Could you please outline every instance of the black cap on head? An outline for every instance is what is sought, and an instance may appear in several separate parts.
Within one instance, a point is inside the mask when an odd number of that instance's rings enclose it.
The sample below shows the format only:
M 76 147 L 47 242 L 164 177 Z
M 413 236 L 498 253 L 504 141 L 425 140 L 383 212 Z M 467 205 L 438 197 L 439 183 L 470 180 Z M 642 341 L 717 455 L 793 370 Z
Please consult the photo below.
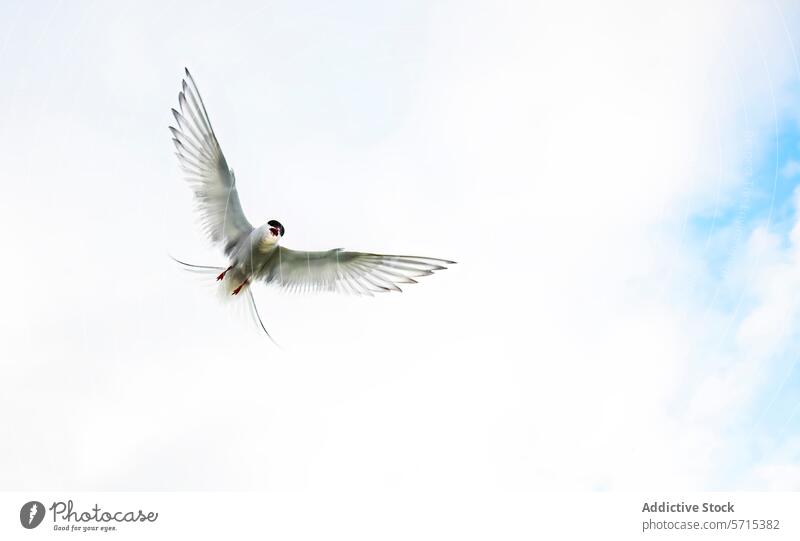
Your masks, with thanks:
M 285 233 L 285 229 L 284 227 L 281 223 L 276 220 L 271 220 L 267 222 L 269 226 L 279 229 L 281 237 L 282 235 L 283 237 Z

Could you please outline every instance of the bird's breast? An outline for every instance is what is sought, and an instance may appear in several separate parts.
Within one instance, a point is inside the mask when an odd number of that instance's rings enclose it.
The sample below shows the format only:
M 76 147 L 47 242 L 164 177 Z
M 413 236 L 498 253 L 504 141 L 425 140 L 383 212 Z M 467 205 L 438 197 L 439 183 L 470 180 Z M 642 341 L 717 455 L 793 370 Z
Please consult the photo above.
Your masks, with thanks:
M 269 235 L 264 235 L 258 243 L 258 250 L 263 253 L 268 253 L 275 249 L 277 243 L 275 239 Z

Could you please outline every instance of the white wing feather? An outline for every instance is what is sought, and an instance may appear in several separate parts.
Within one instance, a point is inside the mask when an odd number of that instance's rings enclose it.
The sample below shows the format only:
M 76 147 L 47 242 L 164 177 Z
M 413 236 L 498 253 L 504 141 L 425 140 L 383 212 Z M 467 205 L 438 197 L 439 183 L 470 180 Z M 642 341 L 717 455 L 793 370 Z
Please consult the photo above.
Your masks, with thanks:
M 254 229 L 243 213 L 236 187 L 234 173 L 228 166 L 212 127 L 204 105 L 193 79 L 187 68 L 186 77 L 182 82 L 182 90 L 179 94 L 179 111 L 172 109 L 177 125 L 169 127 L 181 166 L 193 189 L 203 229 L 212 242 L 222 244 L 227 255 L 231 252 L 239 240 L 245 237 Z
M 341 249 L 314 252 L 292 250 L 281 246 L 263 267 L 259 277 L 268 283 L 278 285 L 289 291 L 308 292 L 327 291 L 366 295 L 371 295 L 376 292 L 402 291 L 398 284 L 416 284 L 415 278 L 432 274 L 456 262 L 440 259 L 412 256 L 387 255 L 345 251 Z

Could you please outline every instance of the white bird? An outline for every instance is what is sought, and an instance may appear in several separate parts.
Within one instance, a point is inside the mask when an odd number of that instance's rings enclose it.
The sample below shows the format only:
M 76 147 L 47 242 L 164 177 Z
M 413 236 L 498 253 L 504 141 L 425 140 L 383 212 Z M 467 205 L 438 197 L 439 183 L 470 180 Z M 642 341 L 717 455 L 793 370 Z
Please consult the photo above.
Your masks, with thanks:
M 356 252 L 336 248 L 328 251 L 302 251 L 294 250 L 278 245 L 287 231 L 279 221 L 272 219 L 258 227 L 253 227 L 243 212 L 236 186 L 234 172 L 228 166 L 193 78 L 187 68 L 178 99 L 180 111 L 171 109 L 178 127 L 170 126 L 180 165 L 193 189 L 202 227 L 212 243 L 220 245 L 228 259 L 227 267 L 193 265 L 176 260 L 189 270 L 215 275 L 226 298 L 234 298 L 244 293 L 262 330 L 269 336 L 258 313 L 250 288 L 253 282 L 260 281 L 292 291 L 332 291 L 371 296 L 375 292 L 402 291 L 398 284 L 414 284 L 417 277 L 429 275 L 455 262 L 436 258 Z

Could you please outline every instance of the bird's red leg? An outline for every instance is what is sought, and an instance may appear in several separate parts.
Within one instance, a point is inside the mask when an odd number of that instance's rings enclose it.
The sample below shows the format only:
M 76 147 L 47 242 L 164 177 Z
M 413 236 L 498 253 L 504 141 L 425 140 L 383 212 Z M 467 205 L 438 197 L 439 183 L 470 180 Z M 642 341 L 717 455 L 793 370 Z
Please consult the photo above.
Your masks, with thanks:
M 249 280 L 250 279 L 246 279 L 245 281 L 236 288 L 233 291 L 232 295 L 238 295 L 240 291 L 244 286 L 248 284 Z
M 232 269 L 232 266 L 229 266 L 229 267 L 222 272 L 222 273 L 217 276 L 216 280 L 218 281 L 223 280 L 227 272 Z

